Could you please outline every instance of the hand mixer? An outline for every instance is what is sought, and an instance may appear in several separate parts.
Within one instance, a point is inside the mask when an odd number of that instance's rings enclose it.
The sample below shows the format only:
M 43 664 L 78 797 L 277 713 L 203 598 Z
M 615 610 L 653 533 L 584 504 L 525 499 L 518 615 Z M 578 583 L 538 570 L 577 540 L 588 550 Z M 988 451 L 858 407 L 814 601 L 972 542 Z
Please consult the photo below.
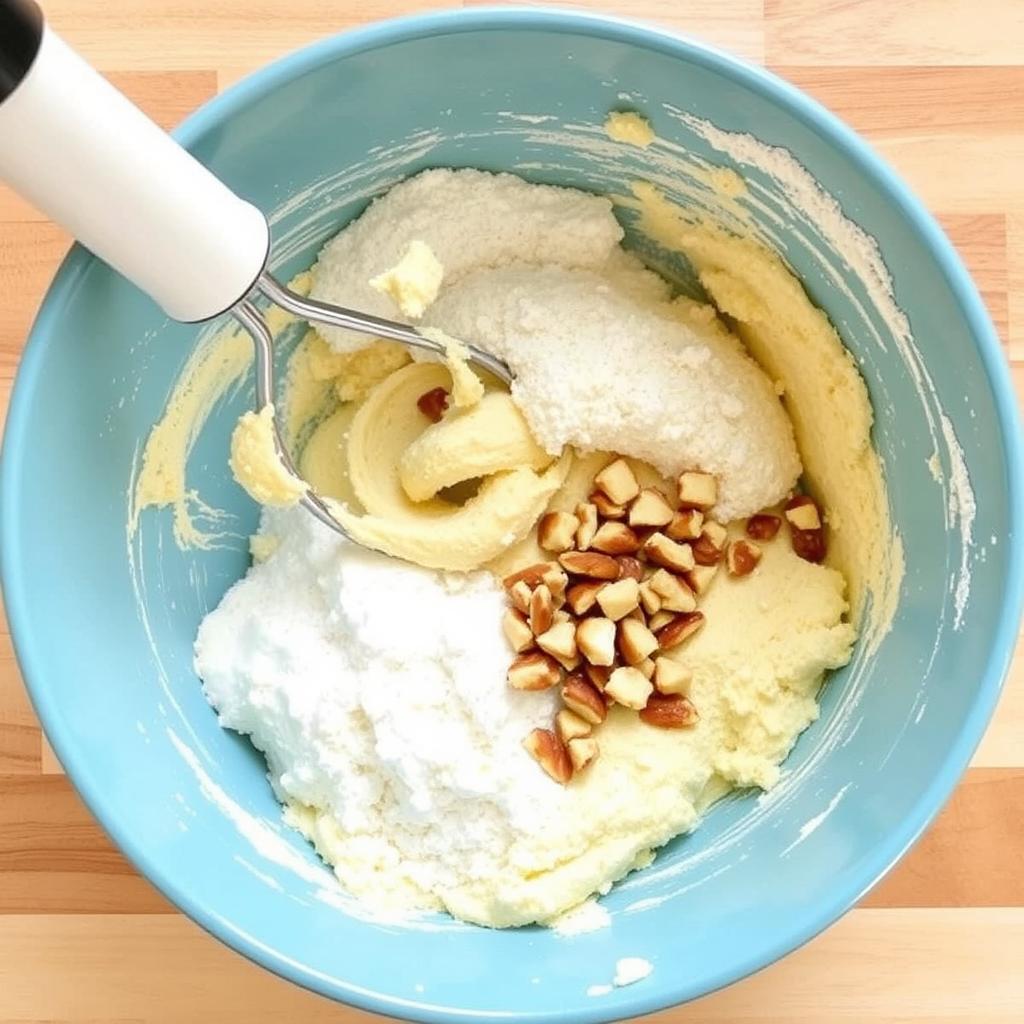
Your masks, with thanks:
M 441 354 L 444 348 L 411 326 L 297 295 L 269 273 L 270 229 L 262 212 L 236 195 L 86 63 L 46 26 L 40 9 L 30 0 L 0 0 L 0 178 L 76 237 L 84 245 L 153 298 L 175 320 L 195 324 L 229 313 L 251 334 L 254 343 L 256 409 L 274 402 L 272 337 L 258 301 L 261 296 L 298 317 Z M 507 384 L 513 376 L 505 362 L 469 344 L 469 360 Z M 325 525 L 346 534 L 321 498 L 309 487 L 300 503 Z M 282 465 L 299 478 L 275 422 L 275 443 Z

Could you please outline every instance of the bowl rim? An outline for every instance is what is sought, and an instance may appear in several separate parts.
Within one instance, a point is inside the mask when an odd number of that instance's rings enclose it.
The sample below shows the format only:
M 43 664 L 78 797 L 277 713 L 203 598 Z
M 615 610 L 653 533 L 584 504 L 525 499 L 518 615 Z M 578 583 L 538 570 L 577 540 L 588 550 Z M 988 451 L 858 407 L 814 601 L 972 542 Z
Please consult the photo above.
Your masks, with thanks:
M 144 843 L 105 813 L 103 796 L 84 768 L 65 758 L 71 744 L 39 671 L 19 549 L 18 479 L 28 440 L 29 399 L 64 300 L 78 287 L 81 273 L 94 257 L 76 243 L 49 286 L 26 343 L 11 398 L 0 464 L 0 578 L 15 651 L 33 706 L 68 776 L 93 815 L 137 869 L 173 903 L 208 932 L 255 963 L 309 990 L 372 1012 L 439 1024 L 455 1018 L 591 1024 L 649 1013 L 706 995 L 765 967 L 799 947 L 836 921 L 885 875 L 922 834 L 951 795 L 990 721 L 1012 658 L 1024 596 L 1024 445 L 1016 399 L 997 334 L 970 274 L 939 225 L 898 174 L 860 136 L 819 103 L 773 73 L 690 36 L 630 19 L 555 8 L 537 9 L 497 6 L 437 11 L 391 19 L 336 33 L 288 54 L 251 73 L 193 112 L 172 134 L 186 147 L 279 85 L 341 58 L 411 40 L 481 30 L 543 31 L 582 35 L 622 42 L 685 60 L 725 75 L 776 103 L 845 155 L 899 211 L 936 260 L 947 285 L 964 314 L 984 368 L 1007 453 L 1006 472 L 1010 523 L 1006 588 L 990 651 L 974 702 L 934 778 L 899 826 L 854 868 L 837 877 L 832 895 L 803 919 L 784 922 L 770 948 L 699 980 L 680 977 L 655 990 L 640 985 L 623 991 L 613 1007 L 592 999 L 587 1006 L 555 1011 L 477 1011 L 413 1001 L 352 985 L 301 964 L 260 942 L 200 902 L 150 862 Z

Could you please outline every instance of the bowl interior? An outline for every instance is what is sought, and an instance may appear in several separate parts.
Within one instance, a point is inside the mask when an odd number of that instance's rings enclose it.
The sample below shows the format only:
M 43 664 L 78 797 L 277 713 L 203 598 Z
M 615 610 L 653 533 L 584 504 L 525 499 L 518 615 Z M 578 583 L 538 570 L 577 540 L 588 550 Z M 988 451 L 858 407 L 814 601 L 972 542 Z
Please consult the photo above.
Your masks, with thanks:
M 147 512 L 134 539 L 127 529 L 128 496 L 142 443 L 197 339 L 197 329 L 168 322 L 152 303 L 83 251 L 72 252 L 40 313 L 18 381 L 3 455 L 3 542 L 5 593 L 22 666 L 49 735 L 69 773 L 107 829 L 160 888 L 208 928 L 257 961 L 326 994 L 391 1014 L 430 1019 L 453 1012 L 598 1021 L 634 1014 L 704 993 L 772 960 L 832 921 L 907 847 L 949 792 L 987 721 L 1009 653 L 1019 589 L 1008 543 L 1017 487 L 1005 382 L 997 378 L 995 340 L 976 295 L 934 227 L 860 145 L 793 90 L 697 47 L 616 23 L 567 15 L 482 12 L 415 19 L 330 40 L 249 79 L 191 119 L 181 137 L 237 191 L 274 215 L 275 267 L 284 278 L 312 262 L 321 243 L 386 187 L 426 166 L 474 166 L 607 193 L 623 193 L 636 177 L 676 190 L 672 152 L 610 149 L 599 128 L 609 108 L 636 107 L 651 119 L 660 138 L 712 163 L 737 167 L 764 191 L 764 219 L 815 302 L 828 313 L 863 369 L 877 412 L 875 435 L 905 547 L 907 571 L 895 626 L 872 657 L 860 655 L 826 685 L 820 720 L 799 740 L 779 789 L 767 797 L 738 796 L 714 808 L 697 834 L 671 842 L 652 868 L 624 882 L 605 899 L 612 927 L 572 938 L 537 929 L 493 933 L 431 915 L 403 925 L 368 915 L 343 894 L 303 840 L 283 827 L 261 758 L 244 739 L 220 729 L 192 671 L 191 646 L 199 620 L 244 571 L 257 511 L 226 473 L 227 441 L 234 418 L 253 401 L 249 383 L 218 404 L 189 461 L 189 483 L 223 516 L 219 541 L 204 551 L 175 547 L 168 513 Z M 685 114 L 790 150 L 878 243 L 917 344 L 911 351 L 893 333 L 884 297 L 821 238 L 813 211 L 796 209 L 777 179 L 714 147 Z M 949 517 L 952 464 L 942 424 L 956 434 L 979 504 L 971 524 Z M 587 988 L 608 983 L 621 956 L 647 957 L 655 970 L 642 984 L 593 996 Z M 971 587 L 958 610 L 956 582 L 967 569 Z M 937 452 L 944 472 L 937 482 L 927 464 Z

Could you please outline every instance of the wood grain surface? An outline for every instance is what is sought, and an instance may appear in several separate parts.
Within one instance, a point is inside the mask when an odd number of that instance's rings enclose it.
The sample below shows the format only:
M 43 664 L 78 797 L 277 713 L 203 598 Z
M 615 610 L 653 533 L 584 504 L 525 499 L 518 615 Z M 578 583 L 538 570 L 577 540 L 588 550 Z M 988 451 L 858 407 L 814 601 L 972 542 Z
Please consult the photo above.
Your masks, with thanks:
M 899 169 L 939 218 L 974 275 L 1003 339 L 1020 401 L 1024 397 L 1024 0 L 576 0 L 571 6 L 643 18 L 701 38 L 773 69 L 821 100 L 864 134 Z M 78 800 L 42 736 L 22 686 L 4 620 L 0 616 L 0 1021 L 358 1022 L 372 1019 L 299 990 L 246 962 L 176 912 L 113 848 Z M 809 945 L 769 969 L 723 992 L 652 1018 L 668 1024 L 697 1021 L 736 1024 L 940 1024 L 1020 1024 L 1024 1019 L 1024 656 L 1019 651 L 1000 708 L 959 790 L 928 835 L 861 906 Z M 171 126 L 204 100 L 265 61 L 340 28 L 437 6 L 430 0 L 203 0 L 46 0 L 50 23 L 164 126 Z M 5 416 L 14 372 L 31 319 L 68 242 L 66 235 L 0 185 L 0 421 Z

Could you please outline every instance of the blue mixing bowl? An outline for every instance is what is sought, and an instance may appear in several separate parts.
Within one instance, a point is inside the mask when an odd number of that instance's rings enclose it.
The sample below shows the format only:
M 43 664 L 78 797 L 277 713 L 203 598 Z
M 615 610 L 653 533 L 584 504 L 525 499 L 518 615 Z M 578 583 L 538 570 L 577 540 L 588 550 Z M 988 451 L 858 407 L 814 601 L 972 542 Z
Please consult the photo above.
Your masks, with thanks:
M 931 217 L 860 140 L 802 94 L 773 77 L 706 48 L 642 27 L 578 14 L 476 9 L 397 21 L 325 40 L 252 76 L 190 117 L 178 137 L 238 191 L 274 216 L 275 268 L 285 276 L 309 264 L 326 238 L 388 185 L 429 165 L 473 165 L 603 192 L 625 192 L 631 179 L 657 173 L 669 145 L 742 172 L 762 196 L 765 222 L 790 202 L 776 179 L 694 129 L 687 113 L 790 151 L 877 242 L 918 347 L 894 336 L 883 289 L 816 242 L 814 217 L 789 207 L 783 253 L 858 358 L 878 412 L 875 440 L 887 473 L 892 513 L 904 539 L 907 568 L 894 627 L 875 652 L 863 651 L 825 687 L 821 719 L 800 738 L 779 788 L 767 797 L 740 795 L 715 807 L 697 834 L 671 842 L 655 863 L 604 898 L 612 926 L 572 938 L 533 928 L 495 933 L 430 914 L 405 925 L 378 920 L 344 895 L 304 841 L 283 827 L 261 758 L 244 740 L 219 728 L 191 667 L 197 623 L 248 565 L 245 538 L 258 514 L 224 469 L 229 429 L 253 396 L 246 386 L 220 401 L 190 458 L 189 479 L 209 505 L 222 510 L 220 542 L 204 550 L 176 548 L 167 511 L 147 511 L 135 536 L 127 531 L 127 499 L 141 444 L 197 340 L 197 328 L 168 322 L 152 303 L 80 248 L 72 251 L 50 289 L 25 352 L 10 410 L 2 469 L 3 589 L 21 666 L 50 741 L 89 807 L 142 873 L 201 925 L 256 962 L 320 993 L 373 1010 L 427 1021 L 461 1017 L 596 1022 L 647 1012 L 700 995 L 764 966 L 828 926 L 884 874 L 930 822 L 964 769 L 994 707 L 1014 639 L 1022 591 L 1020 430 L 995 333 L 969 277 Z M 598 128 L 609 108 L 642 108 L 664 144 L 609 157 Z M 647 957 L 654 973 L 630 988 L 603 989 L 621 956 Z M 972 515 L 957 455 L 960 448 L 978 503 Z

